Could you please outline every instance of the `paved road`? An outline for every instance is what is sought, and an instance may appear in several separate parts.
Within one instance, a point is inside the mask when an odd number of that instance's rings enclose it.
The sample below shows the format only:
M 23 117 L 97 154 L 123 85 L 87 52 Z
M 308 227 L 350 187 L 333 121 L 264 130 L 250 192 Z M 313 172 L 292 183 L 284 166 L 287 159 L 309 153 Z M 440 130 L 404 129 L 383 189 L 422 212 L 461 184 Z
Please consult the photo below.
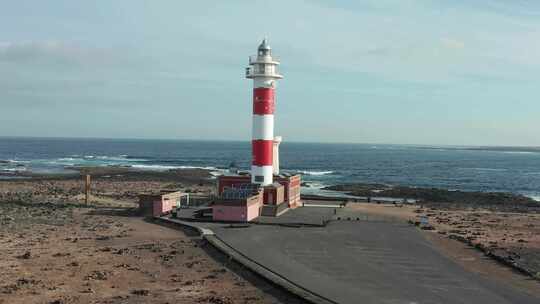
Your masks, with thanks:
M 439 303 L 539 304 L 540 299 L 529 296 L 475 274 L 468 272 L 455 263 L 439 254 L 421 235 L 419 231 L 409 225 L 392 222 L 359 220 L 332 222 L 326 227 L 304 227 L 300 228 L 262 225 L 253 225 L 248 228 L 227 228 L 222 225 L 210 225 L 217 236 L 242 253 L 298 284 L 340 303 L 426 304 Z M 299 208 L 286 216 L 295 220 L 302 218 L 312 221 L 326 212 L 334 212 L 327 209 Z

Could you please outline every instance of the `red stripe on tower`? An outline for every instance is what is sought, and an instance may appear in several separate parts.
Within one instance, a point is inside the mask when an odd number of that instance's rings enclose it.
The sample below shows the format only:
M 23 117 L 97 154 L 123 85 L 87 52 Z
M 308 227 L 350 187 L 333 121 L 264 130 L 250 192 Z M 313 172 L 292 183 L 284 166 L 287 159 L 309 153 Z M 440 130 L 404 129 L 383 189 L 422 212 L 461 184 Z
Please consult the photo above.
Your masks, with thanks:
M 274 114 L 275 107 L 274 102 L 274 88 L 268 88 L 260 87 L 258 88 L 254 88 L 253 93 L 253 114 L 260 115 L 270 114 Z
M 256 166 L 271 166 L 273 162 L 273 140 L 257 140 L 253 139 L 252 142 L 252 164 Z

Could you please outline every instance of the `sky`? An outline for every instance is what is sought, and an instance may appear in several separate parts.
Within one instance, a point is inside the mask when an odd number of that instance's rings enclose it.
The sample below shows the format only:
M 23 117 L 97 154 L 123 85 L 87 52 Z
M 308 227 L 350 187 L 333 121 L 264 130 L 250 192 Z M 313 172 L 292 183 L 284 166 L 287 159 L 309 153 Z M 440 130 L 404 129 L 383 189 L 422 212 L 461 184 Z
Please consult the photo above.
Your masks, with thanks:
M 302 1 L 296 0 L 254 1 L 164 1 L 117 0 L 75 1 L 0 0 L 0 136 L 21 136 L 251 140 L 252 81 L 244 78 L 244 70 L 262 38 L 267 37 L 275 55 L 281 59 L 280 71 L 284 76 L 277 86 L 275 134 L 282 135 L 285 141 L 383 143 L 441 145 L 519 145 L 540 146 L 540 0 L 444 0 Z

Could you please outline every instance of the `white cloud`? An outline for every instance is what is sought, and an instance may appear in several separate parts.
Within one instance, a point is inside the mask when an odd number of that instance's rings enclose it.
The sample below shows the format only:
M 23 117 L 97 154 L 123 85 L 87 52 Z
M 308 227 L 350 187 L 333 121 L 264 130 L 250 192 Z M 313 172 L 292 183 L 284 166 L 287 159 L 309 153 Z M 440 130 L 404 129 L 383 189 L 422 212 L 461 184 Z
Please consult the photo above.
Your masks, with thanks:
M 73 63 L 84 64 L 110 63 L 115 57 L 112 51 L 103 49 L 88 47 L 84 47 L 66 42 L 62 41 L 55 41 L 50 40 L 46 41 L 5 42 L 0 42 L 0 61 L 18 63 L 24 63 L 47 62 L 52 63 L 75 64 Z
M 440 39 L 441 44 L 445 47 L 453 49 L 461 49 L 465 48 L 465 43 L 462 41 L 450 38 L 444 37 Z

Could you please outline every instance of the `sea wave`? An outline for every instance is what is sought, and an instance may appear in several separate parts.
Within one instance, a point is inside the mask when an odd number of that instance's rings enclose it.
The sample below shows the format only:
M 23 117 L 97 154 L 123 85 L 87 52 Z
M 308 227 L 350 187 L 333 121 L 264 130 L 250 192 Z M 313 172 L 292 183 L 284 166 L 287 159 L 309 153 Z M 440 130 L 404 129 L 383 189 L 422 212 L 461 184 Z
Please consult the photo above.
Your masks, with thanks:
M 27 168 L 23 167 L 20 167 L 16 168 L 4 168 L 0 169 L 0 172 L 12 172 L 14 173 L 23 171 L 27 171 Z
M 332 171 L 319 171 L 303 170 L 299 170 L 295 172 L 305 175 L 318 176 L 334 174 L 336 172 Z
M 461 170 L 466 170 L 483 171 L 499 171 L 503 172 L 504 171 L 508 171 L 508 169 L 500 168 L 488 168 L 476 167 L 473 167 L 469 168 L 457 168 Z
M 71 161 L 80 160 L 80 157 L 79 159 L 72 157 L 66 157 L 64 158 L 59 158 L 56 160 L 61 161 Z
M 32 161 L 32 166 L 43 166 L 41 165 L 50 166 L 71 166 L 79 164 L 80 165 L 84 164 L 86 162 L 83 158 L 63 157 L 65 158 L 47 159 L 36 159 Z
M 539 152 L 529 151 L 496 151 L 498 152 L 506 154 L 536 154 Z
M 94 159 L 98 160 L 111 161 L 125 161 L 123 162 L 130 161 L 144 161 L 147 159 L 141 158 L 131 158 L 127 156 L 129 155 L 86 155 L 82 157 L 85 159 L 89 159 L 94 160 Z
M 0 161 L 2 161 L 2 163 L 13 164 L 25 163 L 29 163 L 31 161 L 23 160 L 17 160 L 13 159 L 1 160 L 0 158 Z
M 219 171 L 219 169 L 215 167 L 207 166 L 209 167 L 189 166 L 180 166 L 160 165 L 156 164 L 152 165 L 148 164 L 149 165 L 141 164 L 135 164 L 130 167 L 145 170 L 149 170 L 162 171 L 176 169 L 201 169 L 206 170 Z
M 160 159 L 159 157 L 151 156 L 133 155 L 122 155 L 120 156 L 128 160 L 133 160 L 133 159 L 137 160 L 140 159 L 151 160 L 155 160 Z
M 533 199 L 535 201 L 540 202 L 540 193 L 533 191 L 519 192 L 526 197 Z
M 328 186 L 328 185 L 323 183 L 315 182 L 307 181 L 309 182 L 304 182 L 302 188 L 309 188 L 314 190 L 319 189 L 321 189 Z
M 108 164 L 124 164 L 132 162 L 143 162 L 148 160 L 146 159 L 138 158 L 127 158 L 127 155 L 119 155 L 115 156 L 109 155 L 86 155 L 82 156 L 78 155 L 72 155 L 68 157 L 63 157 L 52 160 L 46 160 L 49 162 L 78 162 L 85 163 L 83 162 L 97 163 L 102 162 Z

